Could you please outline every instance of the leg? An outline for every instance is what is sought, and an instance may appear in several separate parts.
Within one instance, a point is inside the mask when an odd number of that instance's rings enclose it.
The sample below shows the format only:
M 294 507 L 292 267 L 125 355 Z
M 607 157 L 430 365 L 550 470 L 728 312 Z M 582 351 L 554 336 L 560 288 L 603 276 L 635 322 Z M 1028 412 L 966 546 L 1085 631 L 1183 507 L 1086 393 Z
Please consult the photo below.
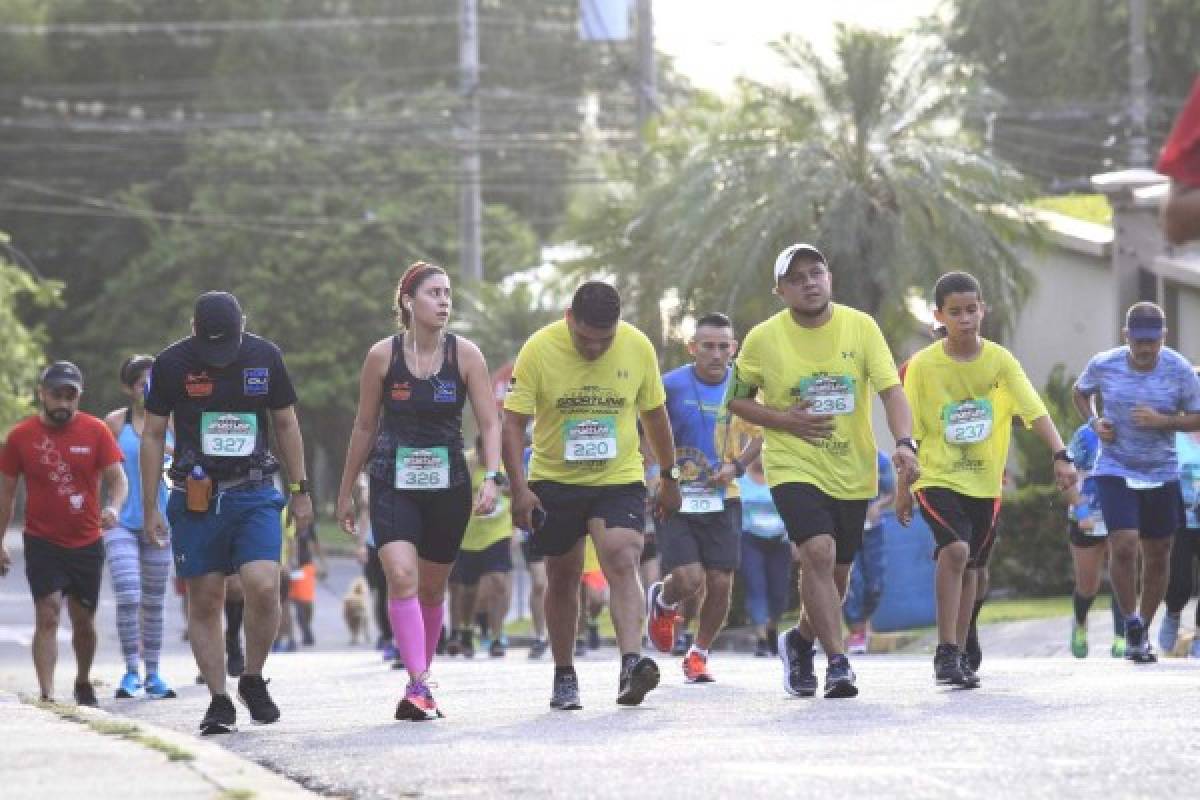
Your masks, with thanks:
M 610 589 L 609 605 L 620 653 L 626 655 L 640 653 L 645 607 L 645 602 L 638 570 L 644 535 L 639 531 L 626 528 L 607 527 L 602 519 L 594 518 L 588 521 L 589 529 L 595 543 L 598 558 Z
M 1170 554 L 1173 536 L 1158 538 L 1145 538 L 1141 540 L 1142 568 L 1142 589 L 1140 607 L 1140 614 L 1144 624 L 1148 628 L 1166 592 L 1168 581 Z
M 547 579 L 545 563 L 540 561 L 527 564 L 531 582 L 529 597 L 529 604 L 535 638 L 541 641 L 546 639 L 546 625 L 545 602 L 547 583 Z
M 158 547 L 149 543 L 141 545 L 142 625 L 142 656 L 145 663 L 147 675 L 157 674 L 163 642 L 166 593 L 172 559 L 171 547 Z
M 674 607 L 683 602 L 686 607 L 687 601 L 694 600 L 704 589 L 705 571 L 698 561 L 674 567 L 663 582 L 662 603 L 667 606 Z
M 700 649 L 708 650 L 727 619 L 733 582 L 733 570 L 709 569 L 705 571 L 705 598 L 700 610 L 696 640 L 696 644 Z
M 246 675 L 261 676 L 267 655 L 279 629 L 282 613 L 280 599 L 280 570 L 277 562 L 258 560 L 243 564 L 239 569 L 245 605 Z
M 1080 626 L 1086 626 L 1088 612 L 1099 589 L 1106 548 L 1101 544 L 1095 546 L 1085 547 L 1072 544 L 1070 545 L 1075 577 L 1075 623 Z
M 225 644 L 227 654 L 231 656 L 242 654 L 241 638 L 245 605 L 241 579 L 235 574 L 226 578 L 224 607 L 225 627 Z
M 969 566 L 963 573 L 955 633 L 954 641 L 960 648 L 965 646 L 976 603 L 979 568 Z
M 865 607 L 865 593 L 866 585 L 863 562 L 866 546 L 855 556 L 850 573 L 845 597 L 842 610 L 846 625 L 852 635 L 856 635 L 865 633 L 867 615 Z
M 1199 533 L 1194 530 L 1185 529 L 1178 534 L 1171 548 L 1169 577 L 1165 597 L 1166 613 L 1179 616 L 1192 594 L 1193 590 L 1193 563 L 1196 553 L 1195 542 Z
M 1110 560 L 1110 580 L 1120 608 L 1126 618 L 1133 616 L 1137 610 L 1136 572 L 1138 549 L 1138 533 L 1136 529 L 1122 529 L 1109 532 Z
M 186 579 L 188 602 L 188 623 L 189 641 L 199 670 L 211 694 L 215 696 L 225 694 L 225 678 L 223 637 L 221 617 L 225 601 L 226 579 L 219 573 L 210 573 L 206 575 Z
M 435 655 L 437 644 L 442 632 L 447 585 L 452 563 L 441 563 L 418 558 L 417 594 L 421 612 L 425 652 L 425 670 L 428 671 Z
M 54 674 L 57 658 L 57 636 L 63 596 L 59 590 L 35 599 L 35 629 L 32 646 L 32 655 L 42 699 L 49 699 L 54 697 Z
M 116 526 L 104 534 L 105 554 L 116 602 L 117 630 L 126 671 L 134 673 L 138 672 L 140 664 L 142 589 L 140 554 L 138 534 Z
M 585 545 L 585 540 L 581 538 L 567 553 L 559 556 L 547 556 L 544 561 L 547 575 L 547 585 L 544 607 L 552 654 L 556 667 L 570 667 L 573 663 L 573 648 L 580 603 L 579 596 Z
M 95 656 L 97 645 L 97 637 L 95 627 L 95 610 L 86 608 L 75 596 L 67 596 L 68 613 L 72 626 L 72 643 L 77 663 L 76 685 L 86 684 L 90 682 L 90 670 Z
M 507 614 L 511 600 L 511 572 L 489 572 L 482 576 L 480 582 L 480 596 L 478 604 L 488 616 L 488 625 L 494 640 L 499 640 L 503 635 L 505 618 Z
M 293 602 L 297 623 L 301 630 L 303 643 L 307 645 L 313 644 L 314 640 L 312 629 L 312 622 L 314 614 L 314 604 L 311 602 L 298 600 Z
M 767 571 L 766 555 L 761 545 L 750 535 L 743 535 L 742 542 L 741 574 L 743 578 L 745 607 L 746 614 L 754 628 L 756 637 L 761 641 L 766 638 L 766 627 L 770 616 L 769 611 L 768 585 L 769 577 Z
M 274 638 L 274 644 L 277 649 L 295 649 L 295 637 L 289 597 L 290 589 L 290 577 L 283 566 L 278 566 L 278 584 L 277 599 L 279 608 L 277 628 Z M 249 642 L 249 633 L 247 629 L 247 645 Z
M 845 585 L 840 589 L 834 579 L 835 555 L 835 541 L 831 534 L 822 534 L 809 539 L 800 545 L 803 579 L 801 583 L 802 610 L 799 627 L 800 635 L 807 640 L 818 639 L 827 656 L 831 657 L 843 654 L 840 613 L 841 595 Z M 844 574 L 848 577 L 848 564 Z
M 939 643 L 950 644 L 957 642 L 957 624 L 966 568 L 969 556 L 969 547 L 966 542 L 959 541 L 947 544 L 938 552 L 935 574 L 936 614 Z
M 417 681 L 423 675 L 427 661 L 425 650 L 424 624 L 417 595 L 418 581 L 417 553 L 414 544 L 406 541 L 394 541 L 383 545 L 379 552 L 380 558 L 387 584 L 389 616 L 395 643 L 412 680 Z

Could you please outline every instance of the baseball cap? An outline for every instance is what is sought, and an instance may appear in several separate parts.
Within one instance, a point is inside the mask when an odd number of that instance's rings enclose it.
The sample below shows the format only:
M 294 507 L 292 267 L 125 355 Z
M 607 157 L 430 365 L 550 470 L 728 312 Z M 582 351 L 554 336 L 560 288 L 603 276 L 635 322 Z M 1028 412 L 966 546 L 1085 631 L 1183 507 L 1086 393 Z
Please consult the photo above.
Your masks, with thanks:
M 1158 340 L 1163 338 L 1165 330 L 1165 321 L 1161 316 L 1153 315 L 1131 315 L 1127 324 L 1128 335 L 1130 339 L 1141 340 Z
M 193 315 L 195 330 L 193 341 L 202 361 L 210 366 L 223 367 L 233 362 L 237 357 L 241 344 L 243 328 L 243 312 L 235 296 L 227 292 L 210 291 L 200 295 L 196 301 Z
M 774 278 L 776 282 L 788 271 L 795 256 L 802 254 L 812 257 L 823 264 L 827 264 L 826 260 L 820 250 L 811 244 L 803 243 L 795 243 L 784 249 L 777 257 L 774 264 Z
M 83 377 L 79 368 L 70 361 L 56 361 L 44 370 L 39 379 L 39 384 L 48 389 L 56 389 L 66 386 L 71 386 L 79 392 L 83 392 Z

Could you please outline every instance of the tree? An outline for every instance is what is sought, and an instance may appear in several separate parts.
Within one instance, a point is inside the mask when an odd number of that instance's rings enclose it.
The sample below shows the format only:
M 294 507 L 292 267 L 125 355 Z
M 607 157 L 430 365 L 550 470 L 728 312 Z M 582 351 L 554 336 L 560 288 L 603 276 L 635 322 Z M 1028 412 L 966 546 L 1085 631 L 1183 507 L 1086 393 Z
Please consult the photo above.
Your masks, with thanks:
M 938 275 L 950 269 L 968 269 L 979 277 L 993 311 L 988 321 L 997 334 L 1007 330 L 1029 289 L 1030 277 L 1017 258 L 1013 245 L 1033 235 L 1033 224 L 1018 212 L 1027 190 L 1016 171 L 983 152 L 971 135 L 953 126 L 962 98 L 955 64 L 936 49 L 903 50 L 901 38 L 839 26 L 834 61 L 825 64 L 802 42 L 786 37 L 776 49 L 812 90 L 803 94 L 748 85 L 728 108 L 709 98 L 661 122 L 648 170 L 654 177 L 631 193 L 616 187 L 597 200 L 581 201 L 571 232 L 594 252 L 577 267 L 592 270 L 608 265 L 622 274 L 644 330 L 657 331 L 660 300 L 669 288 L 678 291 L 678 315 L 726 308 L 744 323 L 761 319 L 774 304 L 770 267 L 776 254 L 791 241 L 811 241 L 824 251 L 834 274 L 835 297 L 875 315 L 895 341 L 907 334 L 912 324 L 904 302 L 913 287 L 931 287 Z M 634 170 L 625 163 L 616 174 L 633 180 Z
M 40 280 L 14 265 L 0 258 L 0 342 L 4 343 L 0 350 L 0 436 L 5 435 L 11 425 L 33 411 L 33 392 L 39 372 L 46 363 L 44 348 L 46 340 L 45 329 L 39 325 L 31 325 L 23 320 L 23 307 L 30 306 L 45 309 L 58 305 L 62 286 L 59 282 Z M 0 231 L 0 245 L 8 243 L 8 236 Z

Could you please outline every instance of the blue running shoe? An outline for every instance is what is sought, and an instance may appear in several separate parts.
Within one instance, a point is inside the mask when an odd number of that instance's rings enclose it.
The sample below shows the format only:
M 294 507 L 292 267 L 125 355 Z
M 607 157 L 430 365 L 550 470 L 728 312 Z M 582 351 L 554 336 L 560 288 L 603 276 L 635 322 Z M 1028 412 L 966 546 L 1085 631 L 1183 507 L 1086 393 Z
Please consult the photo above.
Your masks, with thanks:
M 1196 636 L 1193 640 L 1190 650 L 1190 658 L 1200 658 L 1200 636 Z
M 144 687 L 146 695 L 158 699 L 168 699 L 177 697 L 175 692 L 162 678 L 159 674 L 155 672 L 147 675 Z
M 128 699 L 138 696 L 142 689 L 142 684 L 138 671 L 132 670 L 126 672 L 120 682 L 115 694 L 115 698 Z
M 1172 614 L 1168 612 L 1164 614 L 1162 623 L 1160 628 L 1158 640 L 1160 650 L 1166 654 L 1170 654 L 1175 648 L 1178 638 L 1181 619 L 1181 614 Z

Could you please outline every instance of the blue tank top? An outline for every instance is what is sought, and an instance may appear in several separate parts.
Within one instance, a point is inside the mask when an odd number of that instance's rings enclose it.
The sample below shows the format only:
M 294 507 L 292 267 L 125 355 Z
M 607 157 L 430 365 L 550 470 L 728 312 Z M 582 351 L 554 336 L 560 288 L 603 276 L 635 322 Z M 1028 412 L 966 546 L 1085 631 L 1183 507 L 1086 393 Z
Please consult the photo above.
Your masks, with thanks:
M 1200 444 L 1195 441 L 1189 433 L 1179 431 L 1176 435 L 1176 445 L 1180 466 L 1180 484 L 1185 507 L 1186 520 L 1185 525 L 1188 529 L 1200 529 L 1200 516 L 1197 512 L 1197 507 L 1200 500 L 1200 453 Z
M 126 409 L 125 419 L 117 440 L 124 459 L 123 466 L 129 487 L 128 495 L 119 515 L 118 524 L 127 530 L 140 531 L 143 526 L 143 507 L 141 493 L 139 452 L 141 437 L 135 430 L 132 423 L 132 409 Z M 160 511 L 165 510 L 167 499 L 167 489 L 165 483 L 160 480 L 158 502 Z M 169 446 L 173 444 L 173 435 L 168 430 L 166 441 Z
M 756 481 L 748 475 L 744 475 L 738 482 L 741 495 L 742 515 L 742 526 L 744 533 L 766 539 L 780 539 L 786 536 L 785 526 L 775 507 L 768 484 Z

